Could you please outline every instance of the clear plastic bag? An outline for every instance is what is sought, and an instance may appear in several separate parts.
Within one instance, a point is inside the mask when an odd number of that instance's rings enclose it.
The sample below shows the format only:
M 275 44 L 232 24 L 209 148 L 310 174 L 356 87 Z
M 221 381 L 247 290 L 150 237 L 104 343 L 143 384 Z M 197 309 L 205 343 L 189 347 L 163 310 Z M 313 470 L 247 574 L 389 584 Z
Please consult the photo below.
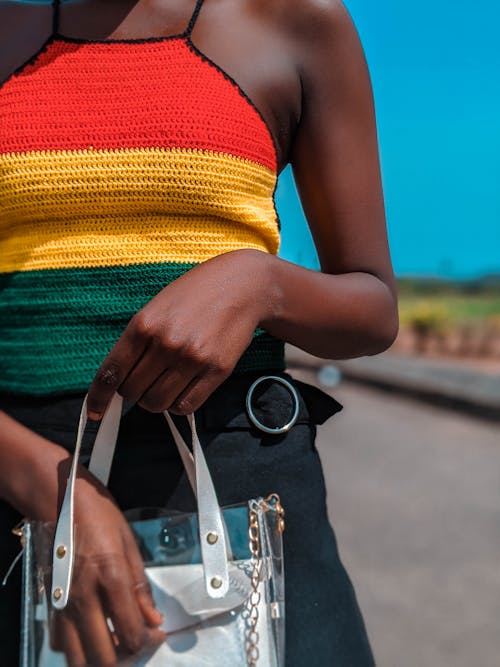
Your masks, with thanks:
M 267 498 L 253 499 L 244 504 L 220 509 L 225 540 L 227 544 L 228 590 L 223 597 L 211 597 L 207 591 L 200 534 L 199 513 L 168 512 L 162 509 L 146 508 L 126 512 L 125 516 L 136 539 L 157 607 L 164 617 L 162 628 L 168 635 L 162 645 L 146 648 L 141 653 L 118 660 L 119 667 L 179 667 L 187 665 L 191 667 L 243 667 L 247 666 L 284 667 L 284 586 L 282 532 L 284 527 L 283 512 L 278 495 L 272 495 Z M 55 609 L 51 599 L 54 589 L 54 524 L 28 521 L 24 524 L 23 589 L 23 607 L 21 657 L 20 667 L 67 667 L 65 655 L 51 648 L 51 629 L 57 615 L 68 613 L 63 609 Z M 79 552 L 78 529 L 77 523 L 73 528 L 74 568 L 78 568 L 80 558 L 86 556 Z M 112 620 L 107 620 L 112 633 Z

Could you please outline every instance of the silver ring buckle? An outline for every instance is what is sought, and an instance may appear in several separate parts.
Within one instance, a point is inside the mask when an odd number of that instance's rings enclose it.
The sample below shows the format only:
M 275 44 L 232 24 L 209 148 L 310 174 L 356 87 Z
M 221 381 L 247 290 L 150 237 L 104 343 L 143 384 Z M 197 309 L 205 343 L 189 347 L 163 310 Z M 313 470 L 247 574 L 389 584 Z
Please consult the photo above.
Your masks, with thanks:
M 298 394 L 294 386 L 288 381 L 281 377 L 277 376 L 268 375 L 261 377 L 254 381 L 248 390 L 246 398 L 246 410 L 251 421 L 256 427 L 265 432 L 271 434 L 280 434 L 288 432 L 297 421 L 299 414 L 299 399 Z M 267 426 L 259 421 L 252 408 L 252 399 L 254 391 L 259 384 L 268 380 L 272 380 L 282 384 L 290 393 L 294 402 L 294 411 L 289 421 L 284 426 L 272 428 Z

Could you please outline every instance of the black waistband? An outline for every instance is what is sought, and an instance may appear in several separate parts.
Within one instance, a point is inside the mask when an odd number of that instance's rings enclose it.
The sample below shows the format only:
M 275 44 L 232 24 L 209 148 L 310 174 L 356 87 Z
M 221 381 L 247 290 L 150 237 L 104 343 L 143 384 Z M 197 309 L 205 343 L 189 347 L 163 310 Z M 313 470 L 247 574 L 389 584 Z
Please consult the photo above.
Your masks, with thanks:
M 29 396 L 0 393 L 0 408 L 25 425 L 36 430 L 45 428 L 64 429 L 70 431 L 76 430 L 83 394 L 48 396 Z M 256 428 L 247 413 L 246 402 L 247 393 L 253 382 L 267 373 L 259 372 L 230 377 L 213 393 L 196 413 L 196 419 L 199 430 L 243 429 Z M 289 421 L 295 405 L 294 400 L 288 389 L 279 382 L 265 381 L 255 390 L 252 401 L 253 410 L 259 421 L 271 428 L 281 427 Z M 332 397 L 313 385 L 302 382 L 283 372 L 272 372 L 276 375 L 289 381 L 297 391 L 299 406 L 297 424 L 305 423 L 322 424 L 330 417 L 342 409 L 342 405 Z M 144 409 L 125 405 L 125 413 L 140 413 L 143 420 L 146 415 Z
M 209 430 L 221 428 L 240 428 L 247 429 L 254 426 L 246 410 L 246 399 L 248 391 L 254 380 L 267 374 L 261 373 L 232 378 L 215 391 L 197 413 L 197 421 L 201 427 Z M 294 409 L 294 399 L 287 388 L 279 382 L 268 381 L 261 384 L 256 388 L 252 398 L 252 406 L 257 419 L 270 428 L 279 428 L 289 421 Z M 299 406 L 296 424 L 305 423 L 322 424 L 331 416 L 342 409 L 342 405 L 332 397 L 316 387 L 297 380 L 286 373 L 272 373 L 289 381 L 297 391 Z

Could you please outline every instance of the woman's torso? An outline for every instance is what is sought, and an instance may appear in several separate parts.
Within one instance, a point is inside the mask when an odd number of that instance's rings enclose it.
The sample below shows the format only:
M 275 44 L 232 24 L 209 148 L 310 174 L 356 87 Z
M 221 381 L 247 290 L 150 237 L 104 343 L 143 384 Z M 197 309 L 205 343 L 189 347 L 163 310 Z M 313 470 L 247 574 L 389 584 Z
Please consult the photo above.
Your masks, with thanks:
M 61 5 L 57 24 L 40 47 L 40 26 L 53 21 L 45 6 L 25 12 L 24 29 L 31 32 L 31 60 L 22 64 L 20 48 L 10 47 L 8 61 L 18 66 L 0 88 L 0 113 L 3 117 L 0 138 L 0 242 L 2 246 L 0 304 L 4 325 L 0 344 L 1 388 L 26 394 L 85 389 L 99 363 L 133 315 L 164 286 L 200 261 L 233 249 L 251 247 L 275 254 L 279 241 L 279 222 L 273 205 L 274 187 L 292 129 L 293 104 L 289 103 L 287 124 L 277 106 L 284 98 L 279 89 L 292 79 L 290 63 L 286 77 L 283 50 L 265 53 L 271 40 L 273 20 L 254 3 L 241 6 L 237 15 L 226 2 L 218 6 L 209 0 L 199 13 L 191 34 L 184 33 L 194 8 L 138 4 L 121 22 L 117 12 L 127 13 L 133 3 Z M 240 363 L 240 371 L 282 366 L 282 344 L 259 331 Z

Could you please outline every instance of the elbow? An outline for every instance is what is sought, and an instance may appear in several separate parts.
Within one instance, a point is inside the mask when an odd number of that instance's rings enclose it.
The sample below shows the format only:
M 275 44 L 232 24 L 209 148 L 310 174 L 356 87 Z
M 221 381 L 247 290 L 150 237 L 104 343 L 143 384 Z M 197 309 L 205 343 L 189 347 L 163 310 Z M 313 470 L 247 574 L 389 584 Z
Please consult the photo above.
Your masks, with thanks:
M 373 334 L 371 349 L 368 354 L 372 356 L 383 352 L 390 348 L 395 341 L 399 331 L 399 318 L 397 300 L 391 300 L 391 303 L 381 310 L 375 322 L 372 330 Z
M 383 323 L 380 331 L 379 348 L 375 354 L 383 352 L 390 348 L 396 340 L 399 330 L 399 317 L 398 317 L 397 308 L 395 313 Z

